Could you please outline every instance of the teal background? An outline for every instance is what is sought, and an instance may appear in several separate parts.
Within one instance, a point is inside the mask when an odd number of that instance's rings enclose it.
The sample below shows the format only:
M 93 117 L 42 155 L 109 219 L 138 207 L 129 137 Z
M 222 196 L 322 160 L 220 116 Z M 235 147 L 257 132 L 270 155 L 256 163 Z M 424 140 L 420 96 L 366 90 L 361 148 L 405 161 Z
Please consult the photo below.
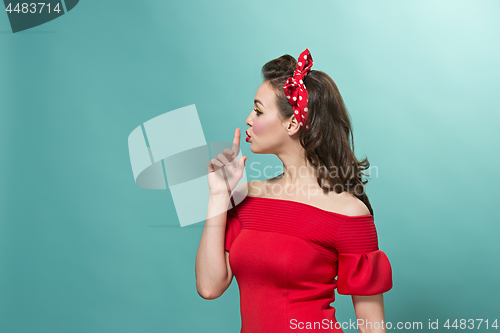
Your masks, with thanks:
M 500 3 L 496 1 L 299 1 L 206 2 L 152 1 L 81 1 L 69 14 L 24 32 L 12 34 L 6 13 L 0 15 L 0 293 L 0 332 L 238 332 L 240 328 L 239 297 L 235 279 L 226 293 L 216 300 L 204 300 L 196 293 L 194 263 L 204 221 L 181 229 L 169 191 L 141 189 L 134 183 L 126 139 L 133 129 L 155 116 L 195 103 L 208 141 L 231 141 L 235 126 L 246 131 L 245 119 L 252 110 L 254 94 L 261 81 L 260 69 L 265 62 L 287 53 L 296 57 L 307 47 L 311 52 L 315 69 L 325 71 L 337 82 L 353 120 L 355 151 L 359 159 L 366 155 L 378 171 L 366 187 L 375 212 L 380 248 L 389 256 L 393 269 L 394 288 L 384 295 L 387 322 L 423 321 L 425 331 L 428 320 L 465 319 L 489 319 L 490 323 L 499 316 L 499 225 L 498 212 L 499 116 Z M 350 296 L 339 295 L 334 303 L 339 321 L 356 320 Z M 253 154 L 242 136 L 241 147 L 250 162 L 279 166 L 276 156 Z

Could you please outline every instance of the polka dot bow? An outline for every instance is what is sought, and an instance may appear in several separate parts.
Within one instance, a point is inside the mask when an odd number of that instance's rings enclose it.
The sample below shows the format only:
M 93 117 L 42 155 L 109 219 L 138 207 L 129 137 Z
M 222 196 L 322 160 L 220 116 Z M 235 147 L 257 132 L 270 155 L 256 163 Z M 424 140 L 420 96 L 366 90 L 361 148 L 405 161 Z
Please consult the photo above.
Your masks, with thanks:
M 294 111 L 295 116 L 301 127 L 306 123 L 304 128 L 309 129 L 309 121 L 307 120 L 308 110 L 308 93 L 304 84 L 303 80 L 309 71 L 313 64 L 312 58 L 308 49 L 307 49 L 301 53 L 297 61 L 297 68 L 292 77 L 289 77 L 286 81 L 283 88 L 286 96 Z

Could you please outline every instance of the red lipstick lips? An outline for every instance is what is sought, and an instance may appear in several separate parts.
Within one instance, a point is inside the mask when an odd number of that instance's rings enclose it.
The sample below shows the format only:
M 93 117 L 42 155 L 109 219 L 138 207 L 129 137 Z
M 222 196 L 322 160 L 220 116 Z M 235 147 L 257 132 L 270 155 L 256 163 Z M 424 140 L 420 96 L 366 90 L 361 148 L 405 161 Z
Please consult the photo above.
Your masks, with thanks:
M 248 129 L 246 132 L 247 135 L 246 142 L 250 142 L 249 141 L 251 137 L 248 133 Z

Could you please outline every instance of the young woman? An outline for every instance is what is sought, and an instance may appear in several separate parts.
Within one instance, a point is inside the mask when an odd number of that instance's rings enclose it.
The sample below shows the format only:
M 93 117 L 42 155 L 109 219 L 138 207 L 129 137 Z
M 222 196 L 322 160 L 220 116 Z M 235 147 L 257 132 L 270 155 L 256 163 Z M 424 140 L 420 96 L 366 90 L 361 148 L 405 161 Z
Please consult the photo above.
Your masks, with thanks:
M 196 258 L 196 281 L 198 293 L 205 299 L 216 299 L 225 292 L 235 275 L 240 289 L 241 332 L 249 333 L 313 332 L 340 332 L 353 326 L 335 321 L 335 308 L 329 305 L 334 301 L 336 288 L 339 294 L 351 295 L 357 319 L 356 326 L 361 332 L 386 332 L 385 326 L 383 294 L 392 288 L 392 270 L 387 256 L 380 250 L 371 206 L 365 192 L 364 172 L 369 166 L 368 160 L 358 161 L 355 156 L 350 118 L 336 84 L 328 75 L 321 71 L 311 70 L 312 58 L 307 48 L 297 60 L 287 54 L 265 64 L 262 69 L 264 80 L 255 94 L 254 108 L 246 120 L 249 127 L 246 132 L 251 151 L 258 154 L 275 154 L 283 164 L 283 173 L 275 178 L 245 183 L 235 189 L 242 177 L 247 155 L 237 160 L 241 132 L 236 128 L 232 147 L 210 161 L 207 170 L 210 193 L 207 219 Z

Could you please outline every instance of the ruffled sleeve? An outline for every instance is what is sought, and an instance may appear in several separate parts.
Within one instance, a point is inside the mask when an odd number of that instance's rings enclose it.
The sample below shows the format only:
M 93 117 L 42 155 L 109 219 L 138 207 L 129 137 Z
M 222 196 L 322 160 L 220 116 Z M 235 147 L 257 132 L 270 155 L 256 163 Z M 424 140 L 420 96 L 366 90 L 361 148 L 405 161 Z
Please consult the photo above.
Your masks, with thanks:
M 372 216 L 356 216 L 347 218 L 342 224 L 339 230 L 336 244 L 336 248 L 338 252 L 338 267 L 337 288 L 338 294 L 367 296 L 379 294 L 389 291 L 393 286 L 391 265 L 387 256 L 383 251 L 379 250 L 378 243 L 378 238 L 374 222 Z
M 224 246 L 225 250 L 229 252 L 233 242 L 238 235 L 241 229 L 241 225 L 235 207 L 233 207 L 227 211 L 226 227 L 225 234 L 225 244 Z

